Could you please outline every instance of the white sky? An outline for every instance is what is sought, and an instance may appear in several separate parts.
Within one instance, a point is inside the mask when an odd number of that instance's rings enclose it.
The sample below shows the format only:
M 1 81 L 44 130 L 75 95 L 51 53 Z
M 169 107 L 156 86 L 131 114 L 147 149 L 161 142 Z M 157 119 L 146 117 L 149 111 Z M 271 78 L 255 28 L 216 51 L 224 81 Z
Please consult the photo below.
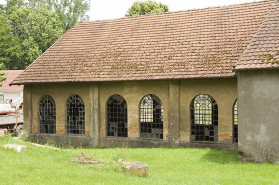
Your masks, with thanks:
M 124 17 L 127 11 L 131 6 L 135 0 L 91 0 L 91 8 L 89 13 L 90 19 L 91 20 L 96 20 L 111 19 Z M 172 11 L 178 11 L 190 9 L 194 9 L 205 8 L 215 6 L 220 6 L 236 4 L 241 4 L 241 3 L 258 1 L 260 0 L 156 0 L 156 2 L 160 2 L 169 6 L 169 10 Z
M 88 13 L 90 17 L 90 20 L 96 20 L 111 19 L 124 17 L 127 11 L 131 6 L 135 0 L 91 0 L 91 7 L 89 12 Z M 169 6 L 170 11 L 177 11 L 190 9 L 194 9 L 205 8 L 215 6 L 220 6 L 236 4 L 241 4 L 241 3 L 258 1 L 260 0 L 157 0 L 155 1 L 160 2 Z M 0 0 L 0 4 L 4 4 L 6 0 Z

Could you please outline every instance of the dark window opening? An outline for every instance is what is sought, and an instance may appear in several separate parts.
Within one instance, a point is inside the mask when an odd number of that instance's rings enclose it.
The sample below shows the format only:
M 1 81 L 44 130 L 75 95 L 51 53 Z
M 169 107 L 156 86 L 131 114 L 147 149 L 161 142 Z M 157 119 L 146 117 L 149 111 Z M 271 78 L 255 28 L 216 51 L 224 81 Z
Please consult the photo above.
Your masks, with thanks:
M 233 107 L 233 141 L 234 143 L 238 143 L 238 109 L 237 100 L 236 100 Z
M 122 96 L 118 95 L 114 95 L 110 97 L 107 102 L 107 136 L 127 137 L 128 136 L 127 125 L 127 104 L 125 100 Z
M 193 141 L 218 141 L 218 106 L 216 102 L 211 96 L 203 94 L 196 96 L 192 101 L 190 106 L 191 126 L 191 138 L 189 138 Z
M 163 106 L 160 99 L 157 96 L 153 95 L 146 95 L 142 100 L 140 106 L 140 132 L 141 130 L 140 136 L 146 138 L 152 138 L 163 139 Z
M 52 97 L 48 95 L 44 95 L 40 100 L 39 105 L 39 133 L 44 133 L 55 134 L 56 132 L 56 108 L 55 103 Z
M 85 134 L 85 109 L 83 101 L 81 97 L 77 95 L 72 95 L 72 96 L 68 98 L 67 102 L 66 115 L 67 133 L 72 134 Z

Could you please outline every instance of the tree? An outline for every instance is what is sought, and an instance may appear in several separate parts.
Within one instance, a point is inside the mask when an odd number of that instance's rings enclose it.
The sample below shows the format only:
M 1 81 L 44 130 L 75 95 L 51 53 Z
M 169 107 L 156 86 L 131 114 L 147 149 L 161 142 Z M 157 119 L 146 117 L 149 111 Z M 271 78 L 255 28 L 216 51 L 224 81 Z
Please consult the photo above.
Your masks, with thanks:
M 89 0 L 31 0 L 27 1 L 23 0 L 8 0 L 5 6 L 0 5 L 0 64 L 6 69 L 24 69 L 43 53 L 72 26 L 78 21 L 90 19 L 86 14 L 89 9 Z
M 52 12 L 47 9 L 45 5 L 42 4 L 35 9 L 29 9 L 29 12 L 25 22 L 22 24 L 18 25 L 18 27 L 21 33 L 20 37 L 24 40 L 29 40 L 30 42 L 34 42 L 37 44 L 40 51 L 42 53 L 48 49 L 55 41 L 60 38 L 63 33 L 63 30 L 61 22 L 59 18 L 55 12 Z
M 9 33 L 11 29 L 9 25 L 6 20 L 6 17 L 3 11 L 1 9 L 0 11 L 0 61 L 1 63 L 8 60 L 7 56 L 5 54 L 6 49 L 9 47 L 9 42 L 11 34 L 9 34 Z
M 55 11 L 59 17 L 62 23 L 62 25 L 64 29 L 64 31 L 66 31 L 79 21 L 85 20 L 89 20 L 89 16 L 85 14 L 88 10 L 89 12 L 90 5 L 90 1 L 86 0 L 57 0 L 61 2 L 59 3 L 54 3 L 55 7 Z
M 6 74 L 4 73 L 0 73 L 0 87 L 2 87 L 1 81 L 2 82 L 6 80 Z M 0 64 L 0 70 L 3 70 L 4 68 L 3 64 Z
M 4 12 L 0 10 L 0 67 L 2 67 L 4 69 L 14 69 L 9 67 L 8 67 L 12 60 L 13 61 L 17 61 L 19 60 L 18 56 L 19 56 L 21 52 L 20 49 L 20 39 L 19 39 L 13 35 L 11 27 L 9 23 L 8 25 L 7 18 Z
M 4 68 L 4 66 L 2 62 L 1 61 L 3 61 L 7 60 L 3 54 L 2 56 L 3 50 L 4 50 L 6 45 L 8 41 L 8 37 L 6 35 L 7 30 L 9 30 L 9 25 L 7 25 L 3 11 L 4 10 L 0 7 L 0 70 L 3 70 Z M 6 74 L 4 73 L 0 73 L 0 87 L 2 87 L 2 86 L 1 82 L 5 80 L 6 80 Z
M 48 48 L 59 38 L 60 38 L 63 33 L 62 23 L 59 19 L 58 15 L 54 12 L 51 12 L 45 4 L 39 3 L 36 8 L 25 8 L 29 6 L 29 5 L 25 7 L 15 8 L 18 6 L 11 6 L 12 13 L 8 7 L 6 12 L 10 12 L 8 15 L 8 21 L 11 26 L 13 31 L 12 31 L 14 35 L 23 40 L 30 40 L 30 36 L 32 39 L 38 46 L 40 51 L 43 52 Z M 16 0 L 9 0 L 14 1 Z
M 45 4 L 47 8 L 51 11 L 55 12 L 59 18 L 62 24 L 65 33 L 69 28 L 70 28 L 76 23 L 79 21 L 85 20 L 89 20 L 89 16 L 87 15 L 86 14 L 90 7 L 90 0 L 29 0 L 28 8 L 29 8 L 33 9 L 37 7 L 41 4 Z
M 4 26 L 1 25 L 0 32 L 0 36 L 3 35 L 2 38 L 7 38 L 8 42 L 0 42 L 0 48 L 3 48 L 2 53 L 0 50 L 0 60 L 6 69 L 24 69 L 44 52 L 58 39 L 60 38 L 63 33 L 62 23 L 59 18 L 55 12 L 51 12 L 44 4 L 38 4 L 37 7 L 33 9 L 24 7 L 27 6 L 23 4 L 18 0 L 11 0 L 7 3 L 6 10 L 6 14 L 5 18 L 2 10 L 2 15 L 0 18 L 0 24 L 2 23 Z M 17 5 L 18 1 L 21 5 Z
M 159 13 L 168 12 L 169 10 L 168 6 L 161 3 L 158 3 L 154 1 L 148 0 L 150 1 L 141 1 L 143 2 L 138 1 L 134 2 L 134 4 L 130 7 L 125 16 L 133 16 L 144 15 L 148 14 Z

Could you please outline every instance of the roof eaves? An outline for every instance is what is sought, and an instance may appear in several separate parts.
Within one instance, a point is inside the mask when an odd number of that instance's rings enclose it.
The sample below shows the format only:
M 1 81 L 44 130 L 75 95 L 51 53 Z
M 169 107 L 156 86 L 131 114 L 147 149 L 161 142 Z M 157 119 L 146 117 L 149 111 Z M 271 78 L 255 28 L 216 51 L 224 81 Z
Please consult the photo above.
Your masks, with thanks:
M 204 79 L 235 79 L 236 77 L 235 73 L 234 75 L 222 76 L 203 77 L 199 77 L 181 78 L 163 78 L 145 79 L 141 79 L 117 80 L 119 79 L 113 80 L 106 80 L 100 81 L 102 80 L 92 81 L 82 81 L 84 80 L 78 81 L 61 81 L 43 82 L 32 82 L 18 83 L 12 84 L 15 85 L 23 85 L 40 84 L 58 83 L 93 83 L 97 83 L 114 82 L 124 82 L 141 81 L 149 81 L 164 80 L 162 81 L 169 80 L 187 80 Z

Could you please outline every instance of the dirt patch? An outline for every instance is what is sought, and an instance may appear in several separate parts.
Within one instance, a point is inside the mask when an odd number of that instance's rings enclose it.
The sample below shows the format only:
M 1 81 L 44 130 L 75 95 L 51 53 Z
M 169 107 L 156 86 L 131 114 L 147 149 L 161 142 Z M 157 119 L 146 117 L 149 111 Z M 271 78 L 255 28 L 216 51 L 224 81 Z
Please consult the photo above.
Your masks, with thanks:
M 76 162 L 82 164 L 86 164 L 97 165 L 101 165 L 104 163 L 100 162 L 100 160 L 94 157 L 90 156 L 90 155 L 83 152 L 79 154 L 77 158 L 73 158 L 72 161 L 72 162 Z

